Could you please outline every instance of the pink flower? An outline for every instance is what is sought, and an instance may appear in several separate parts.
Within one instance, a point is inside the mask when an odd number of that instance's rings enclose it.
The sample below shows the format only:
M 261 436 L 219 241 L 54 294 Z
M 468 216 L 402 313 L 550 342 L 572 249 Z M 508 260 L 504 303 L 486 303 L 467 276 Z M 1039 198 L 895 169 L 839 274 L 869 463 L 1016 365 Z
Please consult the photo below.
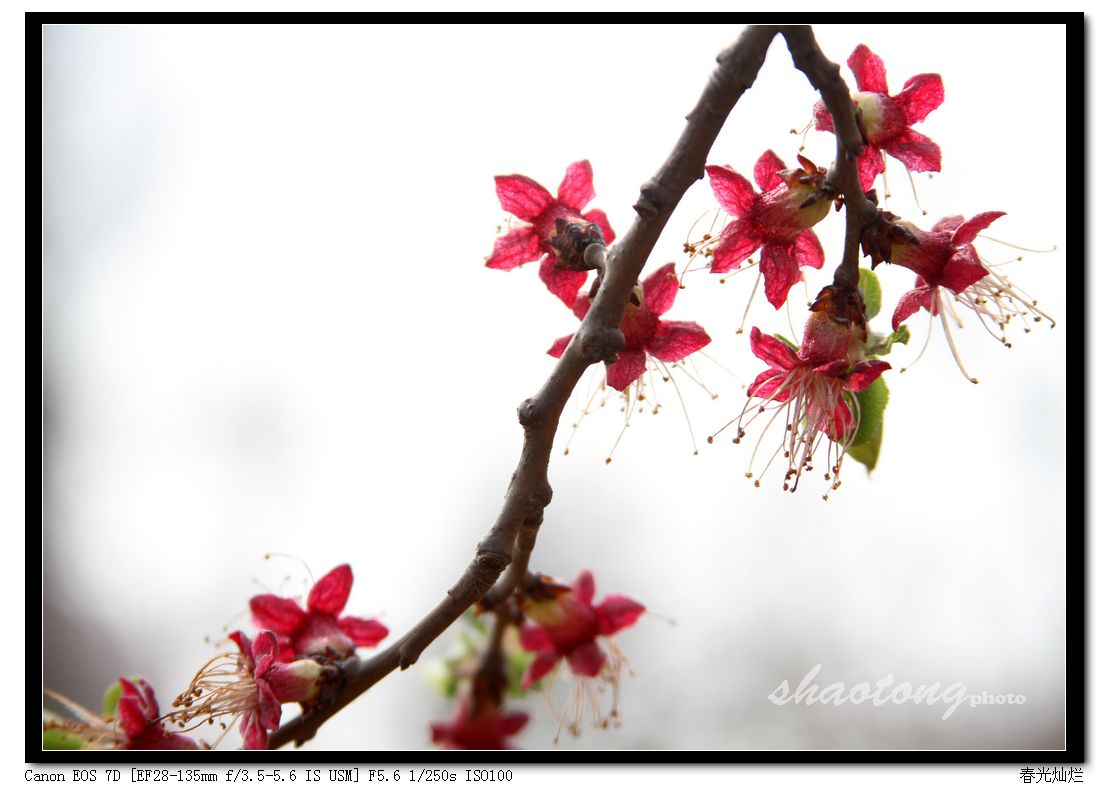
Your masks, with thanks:
M 570 164 L 555 198 L 540 184 L 523 175 L 496 176 L 495 180 L 497 195 L 503 208 L 527 224 L 515 228 L 496 240 L 493 253 L 486 261 L 486 267 L 508 270 L 540 258 L 540 277 L 549 290 L 571 307 L 575 298 L 588 276 L 586 271 L 568 269 L 560 262 L 550 241 L 555 236 L 557 219 L 597 223 L 607 244 L 616 237 L 604 212 L 596 209 L 583 214 L 582 209 L 595 196 L 590 163 L 584 160 Z
M 323 667 L 312 659 L 302 659 L 287 663 L 279 659 L 278 641 L 272 631 L 261 631 L 252 642 L 244 633 L 238 631 L 229 636 L 239 648 L 240 653 L 224 653 L 209 661 L 192 680 L 188 689 L 175 700 L 176 711 L 169 717 L 181 726 L 211 724 L 222 718 L 240 719 L 240 729 L 246 749 L 267 749 L 268 733 L 279 728 L 282 702 L 310 703 L 318 697 L 323 680 Z M 220 722 L 220 727 L 226 729 L 228 723 Z
M 499 750 L 512 748 L 506 738 L 520 732 L 527 724 L 529 717 L 527 713 L 517 711 L 504 713 L 495 705 L 480 707 L 472 699 L 468 693 L 462 693 L 456 713 L 448 723 L 436 722 L 431 724 L 432 741 L 447 749 L 468 749 Z
M 153 689 L 144 679 L 133 681 L 120 677 L 119 682 L 119 695 L 115 719 L 101 717 L 71 700 L 48 689 L 44 692 L 65 706 L 76 718 L 72 719 L 51 718 L 44 722 L 44 745 L 48 739 L 64 744 L 64 748 L 143 750 L 189 750 L 198 748 L 196 741 L 185 735 L 170 732 L 165 729 Z
M 762 192 L 756 193 L 750 182 L 727 165 L 705 167 L 714 193 L 724 211 L 737 218 L 725 226 L 712 251 L 712 273 L 733 271 L 758 249 L 762 249 L 759 264 L 769 302 L 780 309 L 791 287 L 802 279 L 800 266 L 822 267 L 824 259 L 822 247 L 811 228 L 827 215 L 831 202 L 822 195 L 825 171 L 803 157 L 798 156 L 802 169 L 788 170 L 773 151 L 767 150 L 755 164 L 755 179 Z
M 889 262 L 913 270 L 917 275 L 915 287 L 902 296 L 893 314 L 892 323 L 895 330 L 910 316 L 923 308 L 933 316 L 940 315 L 948 343 L 961 372 L 972 382 L 978 382 L 966 370 L 954 344 L 949 318 L 957 325 L 962 325 L 954 309 L 956 302 L 972 310 L 989 329 L 991 322 L 998 333 L 990 333 L 1009 347 L 1005 332 L 1014 316 L 1025 318 L 1030 315 L 1036 323 L 1045 317 L 1054 325 L 1054 321 L 1039 308 L 1037 302 L 1011 283 L 1007 278 L 981 259 L 972 243 L 980 232 L 1002 216 L 1004 212 L 993 211 L 979 214 L 967 220 L 960 216 L 941 218 L 928 233 L 907 222 L 897 223 L 905 234 L 891 235 Z
M 309 592 L 306 611 L 296 601 L 271 594 L 257 595 L 250 600 L 250 607 L 255 624 L 276 634 L 282 661 L 290 661 L 302 655 L 318 655 L 340 660 L 354 654 L 355 646 L 374 647 L 388 635 L 388 629 L 376 620 L 347 616 L 339 617 L 348 599 L 353 581 L 351 566 L 344 564 L 337 567 L 320 579 Z
M 158 706 L 153 689 L 145 680 L 139 680 L 137 685 L 126 679 L 121 677 L 119 681 L 122 689 L 118 705 L 119 724 L 127 739 L 121 749 L 165 749 L 176 750 L 197 749 L 197 743 L 187 736 L 166 731 L 160 718 Z
M 653 273 L 633 291 L 621 320 L 620 329 L 625 338 L 624 348 L 617 353 L 616 361 L 607 366 L 606 376 L 609 386 L 622 392 L 646 372 L 646 358 L 648 354 L 664 362 L 676 362 L 707 345 L 711 339 L 701 326 L 694 322 L 662 320 L 658 318 L 672 307 L 679 287 L 674 264 L 670 262 Z M 583 320 L 592 302 L 586 294 L 580 293 L 571 307 L 578 318 Z M 547 353 L 559 359 L 573 337 L 572 333 L 555 341 Z
M 853 96 L 859 115 L 859 126 L 869 147 L 859 156 L 859 175 L 863 192 L 870 189 L 877 175 L 886 170 L 881 151 L 887 152 L 904 163 L 910 171 L 937 172 L 941 170 L 941 152 L 939 146 L 927 137 L 911 129 L 913 125 L 923 120 L 944 101 L 944 88 L 940 75 L 932 73 L 916 75 L 907 81 L 898 95 L 890 96 L 883 60 L 861 43 L 851 54 L 847 62 L 856 79 L 860 92 Z M 822 102 L 817 102 L 814 108 L 816 130 L 833 131 L 832 117 Z
M 735 442 L 739 442 L 754 419 L 767 410 L 775 412 L 771 422 L 784 410 L 786 416 L 784 437 L 778 446 L 789 462 L 783 488 L 795 492 L 802 470 L 812 470 L 812 461 L 826 435 L 835 445 L 829 448 L 830 466 L 824 477 L 837 489 L 842 457 L 853 443 L 859 421 L 859 407 L 856 394 L 868 388 L 879 375 L 891 367 L 886 361 L 862 360 L 866 337 L 866 324 L 862 303 L 857 291 L 830 286 L 823 289 L 812 306 L 813 314 L 807 322 L 801 347 L 796 350 L 783 340 L 763 334 L 758 328 L 752 328 L 750 341 L 753 353 L 770 367 L 758 375 L 748 389 L 748 402 L 738 418 L 739 426 Z M 744 420 L 755 399 L 762 400 L 749 419 Z
M 524 676 L 522 685 L 526 689 L 552 671 L 562 659 L 566 660 L 574 674 L 588 678 L 598 677 L 604 669 L 618 674 L 622 660 L 617 653 L 615 659 L 605 652 L 598 643 L 598 638 L 607 637 L 634 624 L 645 610 L 644 606 L 626 596 L 615 594 L 606 596 L 600 604 L 593 604 L 594 582 L 592 573 L 585 569 L 569 588 L 545 577 L 532 589 L 522 608 L 528 620 L 522 628 L 520 636 L 522 648 L 538 654 Z M 607 681 L 615 682 L 617 674 L 610 674 Z

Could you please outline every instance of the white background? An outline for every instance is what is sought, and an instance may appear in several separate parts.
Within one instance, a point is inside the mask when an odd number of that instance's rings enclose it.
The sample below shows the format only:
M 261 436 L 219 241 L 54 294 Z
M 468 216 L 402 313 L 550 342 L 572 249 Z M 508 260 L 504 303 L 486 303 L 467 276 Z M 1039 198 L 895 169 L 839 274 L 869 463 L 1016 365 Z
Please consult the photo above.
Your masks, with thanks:
M 543 56 L 569 31 L 547 31 L 554 41 L 469 30 L 396 32 L 370 44 L 371 30 L 57 31 L 44 42 L 44 331 L 48 382 L 57 373 L 58 444 L 47 469 L 47 635 L 51 636 L 51 604 L 64 611 L 66 636 L 92 643 L 75 670 L 57 659 L 64 692 L 80 694 L 128 672 L 142 671 L 161 687 L 185 681 L 205 653 L 202 637 L 245 608 L 251 576 L 274 588 L 296 564 L 278 567 L 261 561 L 265 551 L 296 552 L 321 573 L 343 559 L 355 564 L 356 584 L 350 610 L 378 614 L 398 632 L 428 607 L 463 565 L 492 518 L 519 447 L 514 404 L 538 386 L 549 364 L 548 342 L 573 328 L 573 316 L 541 288 L 532 265 L 511 276 L 482 269 L 500 212 L 491 188 L 491 173 L 522 171 L 554 188 L 567 162 L 589 156 L 597 172 L 595 206 L 605 208 L 619 234 L 629 223 L 636 188 L 665 156 L 710 67 L 733 33 L 719 28 L 576 32 L 575 58 Z M 558 575 L 591 565 L 602 592 L 620 589 L 679 621 L 676 628 L 648 618 L 622 638 L 638 676 L 628 683 L 623 730 L 589 736 L 580 745 L 607 747 L 1049 747 L 1059 738 L 1064 655 L 1065 172 L 1060 172 L 1066 113 L 1029 105 L 1028 95 L 1058 95 L 1063 82 L 1062 31 L 816 29 L 824 50 L 840 61 L 859 40 L 885 58 L 893 87 L 927 69 L 944 74 L 948 98 L 921 128 L 944 147 L 945 172 L 934 180 L 917 179 L 929 220 L 916 217 L 903 171 L 891 161 L 894 209 L 922 223 L 950 212 L 1010 211 L 991 234 L 1035 246 L 1059 245 L 1007 268 L 1061 323 L 1053 332 L 1039 328 L 1006 352 L 969 326 L 958 346 L 983 384 L 971 387 L 957 373 L 938 332 L 923 361 L 895 379 L 882 463 L 872 479 L 849 467 L 844 487 L 826 505 L 811 484 L 795 496 L 742 481 L 748 447 L 724 442 L 689 458 L 688 435 L 672 397 L 662 415 L 635 421 L 610 467 L 601 464 L 619 416 L 603 411 L 587 420 L 569 458 L 554 457 L 555 492 L 535 564 Z M 795 681 L 818 661 L 833 680 L 963 681 L 973 689 L 1024 692 L 1023 709 L 965 709 L 941 723 L 934 708 L 773 708 L 764 696 L 783 678 Z M 804 124 L 813 97 L 778 41 L 709 159 L 746 171 L 771 144 L 785 159 L 797 148 L 788 128 Z M 327 747 L 420 747 L 427 719 L 446 714 L 413 674 L 393 677 L 324 730 L 315 743 Z M 681 294 L 672 317 L 701 320 L 718 341 L 709 349 L 744 381 L 760 369 L 732 331 L 750 285 L 746 275 L 721 288 L 706 277 Z M 741 405 L 741 387 L 724 373 L 711 381 L 723 396 L 713 403 L 684 387 L 698 438 L 730 419 Z M 648 269 L 676 257 L 687 229 L 713 203 L 705 183 L 693 187 Z M 525 746 L 549 742 L 550 724 L 540 702 Z M 811 134 L 806 152 L 822 163 L 831 156 L 831 136 Z M 595 107 L 587 124 L 566 111 L 575 98 Z M 754 324 L 787 332 L 767 307 L 755 313 Z M 889 306 L 905 279 L 882 270 Z

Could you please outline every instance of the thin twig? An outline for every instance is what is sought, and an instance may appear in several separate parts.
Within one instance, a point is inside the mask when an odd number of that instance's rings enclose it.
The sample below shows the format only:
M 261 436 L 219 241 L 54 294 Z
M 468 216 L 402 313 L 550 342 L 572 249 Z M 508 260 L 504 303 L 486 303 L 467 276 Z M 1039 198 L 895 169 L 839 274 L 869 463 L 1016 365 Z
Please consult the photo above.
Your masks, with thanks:
M 719 55 L 716 66 L 676 145 L 656 175 L 643 185 L 634 208 L 638 215 L 624 238 L 612 249 L 604 265 L 604 280 L 577 334 L 538 393 L 518 406 L 518 416 L 525 433 L 523 450 L 507 491 L 503 508 L 460 578 L 436 607 L 396 642 L 367 660 L 343 665 L 344 682 L 330 699 L 280 727 L 270 738 L 271 749 L 294 741 L 299 745 L 312 737 L 320 725 L 395 669 L 404 669 L 416 662 L 425 648 L 474 603 L 483 598 L 510 562 L 521 561 L 512 575 L 516 582 L 526 574 L 526 561 L 552 492 L 546 475 L 559 418 L 576 384 L 591 363 L 615 356 L 625 341 L 618 327 L 626 303 L 644 265 L 669 218 L 685 191 L 702 176 L 709 151 L 737 100 L 755 80 L 777 27 L 749 26 L 738 41 Z
M 827 59 L 817 44 L 811 26 L 783 27 L 782 34 L 791 53 L 796 68 L 806 75 L 810 83 L 820 94 L 822 101 L 832 117 L 837 143 L 836 161 L 829 180 L 843 197 L 846 208 L 846 222 L 843 257 L 835 272 L 833 281 L 836 286 L 858 288 L 859 245 L 863 230 L 878 218 L 876 206 L 865 198 L 859 179 L 857 161 L 866 144 L 858 127 L 855 105 L 846 84 L 840 75 L 839 66 Z

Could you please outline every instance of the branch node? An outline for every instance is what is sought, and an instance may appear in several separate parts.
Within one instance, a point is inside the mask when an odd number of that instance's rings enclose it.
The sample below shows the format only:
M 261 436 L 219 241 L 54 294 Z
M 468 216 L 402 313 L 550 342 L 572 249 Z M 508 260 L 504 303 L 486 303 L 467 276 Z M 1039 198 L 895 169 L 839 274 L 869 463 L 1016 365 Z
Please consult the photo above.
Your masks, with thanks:
M 598 361 L 611 359 L 624 347 L 625 338 L 622 332 L 617 328 L 601 326 L 601 327 L 582 328 L 579 344 L 580 352 L 587 362 L 594 363 Z

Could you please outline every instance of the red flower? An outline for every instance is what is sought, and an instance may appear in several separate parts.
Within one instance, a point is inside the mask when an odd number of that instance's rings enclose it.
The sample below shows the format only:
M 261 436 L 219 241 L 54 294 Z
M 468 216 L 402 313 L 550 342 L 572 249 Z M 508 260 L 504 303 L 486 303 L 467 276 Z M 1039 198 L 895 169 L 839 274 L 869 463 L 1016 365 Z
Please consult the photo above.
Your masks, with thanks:
M 648 354 L 664 362 L 676 362 L 707 345 L 711 339 L 701 326 L 694 322 L 660 320 L 659 317 L 671 308 L 679 288 L 674 263 L 668 263 L 650 275 L 632 294 L 621 318 L 620 329 L 625 338 L 624 348 L 618 352 L 615 362 L 607 365 L 606 378 L 609 385 L 619 391 L 624 391 L 646 371 L 646 358 Z M 592 302 L 586 294 L 580 292 L 572 307 L 578 319 L 583 319 Z M 574 334 L 570 334 L 555 341 L 547 353 L 556 358 L 561 357 Z
M 198 748 L 196 741 L 185 735 L 170 732 L 165 729 L 153 689 L 144 679 L 133 681 L 120 677 L 120 692 L 116 711 L 117 719 L 101 717 L 71 700 L 48 689 L 43 691 L 67 708 L 77 719 L 61 719 L 53 717 L 44 722 L 44 742 L 49 731 L 69 740 L 68 748 L 144 750 L 189 750 Z
M 555 233 L 555 221 L 561 219 L 594 222 L 600 226 L 606 245 L 616 237 L 604 212 L 596 209 L 583 214 L 582 209 L 595 196 L 590 163 L 584 160 L 570 164 L 555 198 L 540 184 L 522 174 L 495 177 L 497 195 L 503 208 L 527 224 L 513 229 L 496 240 L 493 253 L 486 261 L 486 267 L 508 270 L 541 258 L 540 277 L 550 291 L 570 307 L 587 277 L 587 272 L 567 269 L 559 264 L 554 249 L 549 242 Z
M 128 749 L 163 749 L 176 750 L 197 749 L 197 743 L 187 736 L 166 731 L 161 721 L 157 701 L 152 687 L 144 680 L 139 680 L 137 685 L 126 679 L 120 677 L 121 693 L 118 705 L 119 724 L 126 736 L 126 742 L 119 748 Z
M 1036 323 L 1045 317 L 1055 324 L 1030 297 L 980 258 L 972 243 L 980 232 L 1006 213 L 995 211 L 979 214 L 967 220 L 960 216 L 946 217 L 937 222 L 929 233 L 907 222 L 898 223 L 913 238 L 913 242 L 897 234 L 890 245 L 890 262 L 917 272 L 916 286 L 900 298 L 891 322 L 896 330 L 905 319 L 924 307 L 932 316 L 939 315 L 952 353 L 962 373 L 972 382 L 978 382 L 966 370 L 955 347 L 948 319 L 949 315 L 957 325 L 962 325 L 953 309 L 957 302 L 972 310 L 988 326 L 991 322 L 999 332 L 993 336 L 1009 347 L 1005 332 L 1014 315 L 1026 318 L 1029 314 Z
M 908 268 L 918 274 L 916 286 L 900 299 L 893 316 L 893 326 L 896 330 L 906 318 L 921 308 L 927 308 L 932 315 L 940 314 L 939 287 L 947 288 L 956 297 L 989 274 L 971 243 L 980 231 L 1005 214 L 1004 212 L 989 212 L 976 215 L 966 222 L 962 216 L 945 217 L 936 223 L 931 232 L 925 232 L 907 222 L 900 223 L 915 237 L 916 244 L 896 239 L 891 246 L 891 262 Z
M 388 635 L 388 629 L 378 621 L 350 616 L 338 617 L 347 603 L 353 581 L 351 566 L 344 563 L 322 577 L 309 592 L 306 611 L 296 601 L 271 594 L 257 595 L 250 600 L 250 607 L 255 624 L 276 634 L 280 647 L 280 659 L 287 662 L 304 655 L 320 655 L 335 659 L 343 659 L 353 654 L 356 646 L 374 647 Z
M 472 749 L 497 750 L 513 748 L 509 745 L 507 738 L 520 732 L 529 720 L 528 714 L 520 711 L 504 713 L 497 706 L 477 707 L 468 693 L 461 693 L 456 715 L 448 722 L 436 722 L 431 724 L 432 741 L 448 749 Z
M 280 660 L 277 638 L 271 631 L 261 631 L 252 642 L 245 634 L 237 631 L 229 636 L 239 648 L 239 654 L 224 653 L 208 662 L 193 679 L 188 689 L 175 700 L 174 706 L 180 708 L 169 717 L 183 727 L 194 722 L 194 726 L 209 724 L 222 717 L 239 718 L 245 749 L 267 749 L 269 732 L 279 728 L 282 702 L 310 703 L 317 698 L 321 689 L 323 669 L 315 660 L 305 659 L 285 663 Z
M 645 610 L 644 606 L 626 596 L 615 594 L 607 596 L 600 604 L 593 605 L 594 583 L 592 573 L 585 569 L 569 588 L 544 577 L 522 605 L 528 621 L 522 628 L 520 636 L 522 648 L 538 653 L 524 676 L 522 686 L 527 688 L 545 676 L 565 657 L 573 674 L 589 678 L 598 677 L 607 666 L 610 673 L 605 679 L 615 684 L 620 666 L 620 658 L 612 659 L 598 644 L 597 637 L 607 637 L 635 623 Z
M 869 190 L 878 174 L 884 172 L 886 166 L 881 153 L 886 152 L 903 162 L 910 171 L 937 172 L 941 170 L 941 150 L 931 139 L 911 129 L 912 125 L 923 120 L 944 101 L 944 88 L 940 75 L 932 73 L 916 75 L 907 81 L 898 95 L 890 96 L 883 60 L 861 43 L 852 53 L 847 61 L 861 92 L 853 96 L 859 115 L 859 125 L 868 147 L 859 158 L 859 175 L 863 191 Z M 832 117 L 822 102 L 817 102 L 814 108 L 816 130 L 833 131 Z
M 824 259 L 822 247 L 811 228 L 826 216 L 831 203 L 821 195 L 825 171 L 803 157 L 797 156 L 803 168 L 789 171 L 773 151 L 767 150 L 755 164 L 755 180 L 763 193 L 756 193 L 750 182 L 728 166 L 707 166 L 706 171 L 718 202 L 735 220 L 726 225 L 712 252 L 712 273 L 732 271 L 758 249 L 763 248 L 758 267 L 765 280 L 765 291 L 769 302 L 779 309 L 785 301 L 790 288 L 801 280 L 800 266 L 822 267 Z
M 861 359 L 866 337 L 866 322 L 858 292 L 825 286 L 814 303 L 801 346 L 796 351 L 785 342 L 753 328 L 750 341 L 753 353 L 771 367 L 759 374 L 748 389 L 749 400 L 738 418 L 739 426 L 735 442 L 739 442 L 752 420 L 767 410 L 774 410 L 774 417 L 784 409 L 786 414 L 785 435 L 779 446 L 789 463 L 784 488 L 795 492 L 802 469 L 812 470 L 811 463 L 825 435 L 837 445 L 829 450 L 834 459 L 824 477 L 837 489 L 842 456 L 853 443 L 859 420 L 859 407 L 855 394 L 864 390 L 890 365 L 883 361 Z M 748 420 L 744 420 L 755 398 L 763 400 Z

